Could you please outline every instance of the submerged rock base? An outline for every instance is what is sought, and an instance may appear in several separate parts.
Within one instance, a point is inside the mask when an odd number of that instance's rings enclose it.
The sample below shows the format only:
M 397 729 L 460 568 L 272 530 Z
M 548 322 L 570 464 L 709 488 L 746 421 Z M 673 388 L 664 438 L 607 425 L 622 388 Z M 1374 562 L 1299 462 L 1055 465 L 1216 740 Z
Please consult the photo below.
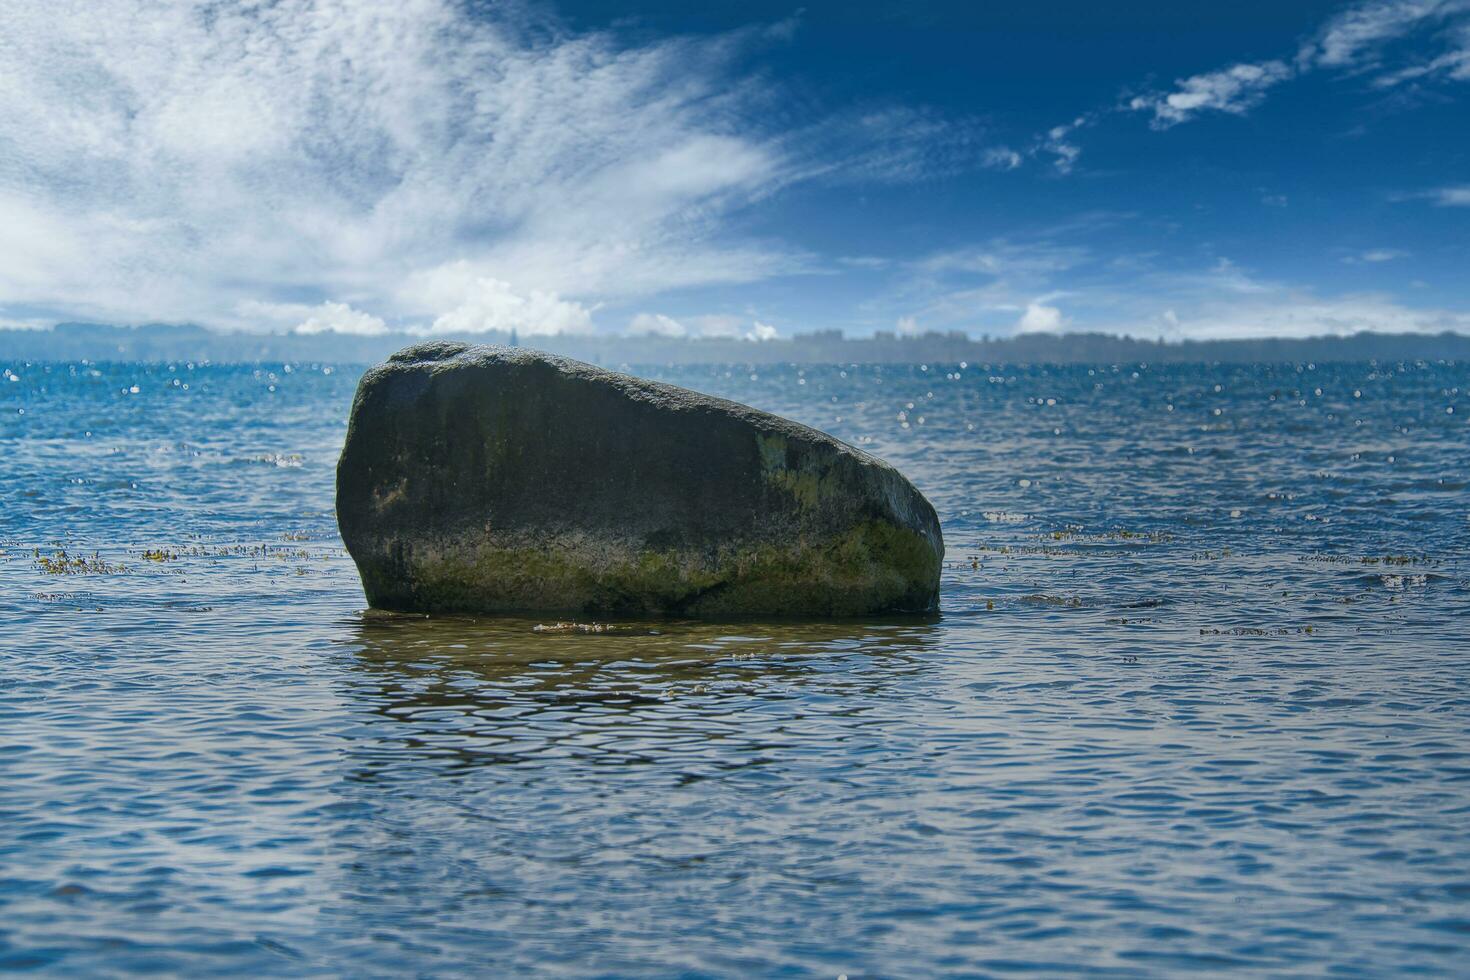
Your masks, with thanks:
M 934 508 L 902 475 L 885 463 L 814 429 L 733 402 L 523 349 L 432 342 L 405 349 L 362 377 L 337 475 L 337 513 L 343 540 L 359 568 L 368 602 L 373 608 L 421 612 L 561 611 L 590 614 L 691 616 L 837 616 L 937 610 L 943 543 Z

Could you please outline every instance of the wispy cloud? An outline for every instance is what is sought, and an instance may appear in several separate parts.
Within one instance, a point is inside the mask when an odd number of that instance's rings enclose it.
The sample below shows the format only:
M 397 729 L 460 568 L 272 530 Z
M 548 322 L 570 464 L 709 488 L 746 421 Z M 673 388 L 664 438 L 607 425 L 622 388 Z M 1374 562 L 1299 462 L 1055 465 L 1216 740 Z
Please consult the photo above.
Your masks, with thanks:
M 1470 314 L 1452 310 L 1412 307 L 1379 293 L 1352 292 L 1329 296 L 1310 286 L 1262 277 L 1223 257 L 1210 267 L 1197 270 L 1159 269 L 1131 281 L 1112 283 L 1102 288 L 1103 296 L 1084 297 L 1099 313 L 1089 324 L 1112 332 L 1205 339 L 1330 336 L 1370 331 L 1385 333 L 1429 333 L 1470 330 Z
M 987 149 L 984 153 L 982 158 L 986 166 L 1001 170 L 1012 170 L 1020 167 L 1025 160 L 1020 153 L 1004 146 Z
M 1423 83 L 1438 79 L 1461 82 L 1470 80 L 1470 0 L 1399 0 L 1395 2 L 1369 3 L 1350 9 L 1327 23 L 1314 41 L 1303 46 L 1297 57 L 1299 63 L 1346 70 L 1356 73 L 1367 71 L 1378 72 L 1372 83 L 1376 88 L 1390 88 L 1407 83 Z M 1398 51 L 1399 68 L 1389 68 L 1387 51 L 1394 42 L 1422 30 L 1438 31 L 1438 36 L 1428 40 L 1415 51 Z M 1438 54 L 1425 55 L 1437 41 Z
M 1366 330 L 1385 332 L 1470 331 L 1470 314 L 1439 308 L 1413 307 L 1384 294 L 1358 292 L 1328 295 L 1308 285 L 1265 277 L 1224 256 L 1199 266 L 1149 254 L 1121 257 L 1048 239 L 1025 243 L 995 242 L 934 254 L 914 264 L 915 278 L 892 300 L 929 328 L 1005 333 L 1093 330 L 1144 337 L 1189 338 L 1300 337 L 1349 334 Z M 1388 262 L 1408 255 L 1393 249 L 1371 249 L 1349 257 L 1353 262 Z
M 1401 202 L 1427 201 L 1439 207 L 1470 207 L 1470 184 L 1463 185 L 1450 185 L 1418 191 L 1393 193 L 1389 197 L 1390 201 Z
M 1049 228 L 1046 233 L 1022 241 L 999 238 L 934 252 L 909 261 L 897 273 L 897 280 L 887 294 L 875 301 L 876 308 L 902 310 L 900 330 L 937 329 L 993 330 L 1002 334 L 1018 325 L 1033 304 L 1037 305 L 1026 325 L 1034 329 L 1056 329 L 1065 321 L 1058 310 L 1055 322 L 1047 320 L 1052 302 L 1065 294 L 1055 285 L 1061 277 L 1076 278 L 1079 272 L 1096 263 L 1096 256 L 1084 245 L 1062 243 L 1051 236 L 1060 229 Z M 1078 229 L 1061 229 L 1067 235 Z
M 1328 20 L 1289 58 L 1243 62 L 1177 80 L 1172 90 L 1147 92 L 1127 98 L 1122 109 L 1151 113 L 1150 126 L 1161 130 L 1190 121 L 1206 111 L 1243 115 L 1263 102 L 1269 90 L 1302 75 L 1325 69 L 1353 73 L 1378 71 L 1374 84 L 1385 88 L 1411 80 L 1441 77 L 1459 81 L 1470 80 L 1470 0 L 1370 0 L 1350 7 Z M 1399 51 L 1399 68 L 1389 68 L 1388 50 L 1394 43 L 1416 33 L 1441 30 L 1442 53 L 1427 59 Z
M 1329 295 L 1308 285 L 1262 277 L 1223 259 L 1203 269 L 1160 269 L 1077 292 L 1070 301 L 1092 311 L 1085 324 L 1090 329 L 1141 336 L 1206 339 L 1335 336 L 1371 331 L 1383 333 L 1435 333 L 1445 331 L 1470 331 L 1470 314 L 1454 310 L 1409 306 L 1384 293 L 1352 292 Z
M 1383 74 L 1374 80 L 1374 86 L 1381 88 L 1390 88 L 1408 82 L 1440 76 L 1456 81 L 1470 81 L 1470 31 L 1461 31 L 1458 49 L 1446 52 L 1428 61 Z
M 1470 207 L 1470 185 L 1462 185 L 1438 188 L 1428 195 L 1438 206 L 1447 207 Z
M 700 282 L 737 282 L 765 275 L 787 257 L 757 244 L 719 245 L 712 236 L 717 216 L 764 193 L 785 165 L 769 139 L 743 134 L 744 93 L 726 77 L 746 38 L 676 39 L 630 49 L 603 35 L 542 39 L 510 22 L 474 18 L 447 1 L 368 6 L 341 0 L 233 7 L 112 1 L 39 7 L 25 2 L 0 2 L 10 44 L 0 45 L 0 136 L 7 146 L 0 178 L 0 224 L 52 245 L 48 261 L 0 273 L 0 299 L 116 318 L 193 318 L 239 325 L 242 300 L 277 302 L 305 294 L 391 317 L 486 325 L 513 308 L 566 327 L 586 320 L 553 296 L 569 292 L 587 296 Z
M 1129 109 L 1147 111 L 1153 114 L 1151 125 L 1157 129 L 1164 129 L 1189 120 L 1201 112 L 1215 111 L 1239 115 L 1261 103 L 1268 89 L 1292 77 L 1292 69 L 1281 60 L 1256 63 L 1241 63 L 1222 70 L 1202 74 L 1179 80 L 1175 91 L 1134 97 L 1128 104 Z
M 1050 240 L 1020 241 L 998 238 L 978 245 L 944 250 L 921 257 L 912 264 L 913 269 L 926 277 L 937 278 L 953 274 L 978 276 L 1026 284 L 1044 280 L 1047 276 L 1074 268 L 1089 257 L 1088 249 L 1079 245 L 1065 245 Z
M 1286 291 L 1258 304 L 1222 304 L 1207 302 L 1186 313 L 1176 314 L 1173 326 L 1174 334 L 1199 339 L 1342 336 L 1368 331 L 1383 333 L 1437 333 L 1447 331 L 1470 332 L 1470 315 L 1455 311 L 1410 308 L 1381 295 L 1360 294 L 1326 298 L 1307 292 Z
M 821 179 L 830 183 L 884 184 L 917 182 L 948 177 L 978 168 L 1009 170 L 1020 164 L 1020 156 L 1004 145 L 995 144 L 985 124 L 980 119 L 949 116 L 925 107 L 887 105 L 859 107 L 834 114 L 814 124 L 785 134 L 779 144 L 790 164 L 788 180 Z
M 1072 172 L 1081 154 L 1081 148 L 1074 142 L 1073 133 L 1094 123 L 1097 115 L 1090 113 L 1086 113 L 1075 118 L 1069 122 L 1052 127 L 1038 140 L 1033 148 L 1033 153 L 1050 156 L 1053 167 L 1059 174 L 1068 174 Z
M 1398 249 L 1380 248 L 1378 249 L 1371 249 L 1345 256 L 1340 260 L 1346 264 L 1377 264 L 1389 262 L 1402 258 L 1408 257 L 1410 253 Z
M 790 39 L 789 25 L 701 38 L 669 38 L 631 45 L 608 33 L 572 34 L 517 9 L 432 0 L 379 4 L 326 0 L 234 5 L 136 0 L 0 0 L 0 250 L 11 256 L 0 270 L 0 306 L 121 320 L 171 319 L 250 327 L 286 322 L 261 313 L 272 304 L 310 308 L 294 324 L 313 329 L 329 322 L 364 331 L 377 322 L 476 329 L 520 320 L 522 330 L 586 329 L 599 302 L 807 271 L 815 264 L 797 248 L 732 235 L 728 216 L 801 180 L 903 181 L 974 165 L 995 165 L 975 128 L 911 109 L 852 114 L 828 128 L 823 160 L 768 120 L 771 86 L 740 67 L 754 50 Z
M 1462 0 L 1368 0 L 1350 7 L 1328 20 L 1311 40 L 1301 46 L 1296 57 L 1297 64 L 1304 68 L 1314 67 L 1360 69 L 1378 64 L 1386 45 L 1418 29 L 1427 23 L 1432 24 L 1470 11 L 1470 4 Z

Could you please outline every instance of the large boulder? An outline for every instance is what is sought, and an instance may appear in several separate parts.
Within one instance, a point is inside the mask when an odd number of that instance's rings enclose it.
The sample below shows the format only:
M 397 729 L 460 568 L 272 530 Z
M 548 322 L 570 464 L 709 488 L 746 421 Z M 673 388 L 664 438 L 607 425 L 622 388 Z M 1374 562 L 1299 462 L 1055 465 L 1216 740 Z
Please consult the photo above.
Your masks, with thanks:
M 528 350 L 437 342 L 409 347 L 365 374 L 358 386 L 337 477 L 337 509 L 342 538 L 359 569 L 369 605 L 388 610 L 426 612 L 559 611 L 617 615 L 732 616 L 750 615 L 839 616 L 936 610 L 943 544 L 935 510 L 913 485 L 886 463 L 812 428 L 723 399 Z

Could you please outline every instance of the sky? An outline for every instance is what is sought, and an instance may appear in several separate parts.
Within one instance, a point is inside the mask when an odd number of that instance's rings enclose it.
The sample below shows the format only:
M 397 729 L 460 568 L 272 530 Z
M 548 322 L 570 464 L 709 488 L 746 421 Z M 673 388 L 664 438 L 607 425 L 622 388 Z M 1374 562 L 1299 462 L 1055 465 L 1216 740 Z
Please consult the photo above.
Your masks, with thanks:
M 1470 0 L 1098 4 L 1052 0 L 1002 3 L 568 0 L 564 3 L 112 0 L 0 0 L 0 325 L 38 327 L 65 320 L 196 323 L 223 330 L 427 334 L 516 328 L 523 335 L 590 331 L 763 339 L 820 330 L 966 333 L 1001 337 L 1029 331 L 1093 331 L 1177 339 L 1470 329 Z

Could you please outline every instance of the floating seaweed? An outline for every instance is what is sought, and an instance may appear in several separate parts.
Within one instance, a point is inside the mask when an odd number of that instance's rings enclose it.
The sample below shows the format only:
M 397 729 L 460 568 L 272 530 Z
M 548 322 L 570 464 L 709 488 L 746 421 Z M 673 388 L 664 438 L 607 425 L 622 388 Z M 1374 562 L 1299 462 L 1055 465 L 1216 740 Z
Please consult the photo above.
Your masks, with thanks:
M 1214 628 L 1200 628 L 1200 635 L 1219 636 L 1276 636 L 1302 634 L 1313 634 L 1314 628 L 1310 626 L 1297 627 L 1260 628 L 1250 627 L 1236 627 L 1224 629 Z
M 37 548 L 34 555 L 35 564 L 45 573 L 55 575 L 106 574 L 120 573 L 128 571 L 128 567 L 121 564 L 112 564 L 100 558 L 100 552 L 90 557 L 83 555 L 70 555 L 64 550 L 57 550 L 53 556 L 42 556 Z
M 1442 564 L 1442 560 L 1428 556 L 1395 555 L 1379 556 L 1363 556 L 1359 557 L 1318 553 L 1300 556 L 1299 561 L 1316 563 L 1403 566 L 1437 566 Z
M 531 629 L 535 633 L 581 633 L 588 634 L 612 632 L 618 629 L 615 625 L 596 623 L 559 622 L 552 624 L 538 624 Z
M 1034 604 L 1056 606 L 1072 608 L 1078 608 L 1082 606 L 1082 601 L 1079 597 L 1071 596 L 1056 596 L 1040 593 L 1022 596 L 1021 601 Z
M 1038 535 L 1042 540 L 1092 542 L 1104 542 L 1121 541 L 1150 544 L 1169 543 L 1175 540 L 1175 535 L 1161 531 L 1134 531 L 1126 529 L 1119 529 L 1097 532 L 1087 532 L 1080 525 L 1069 525 L 1065 527 Z

